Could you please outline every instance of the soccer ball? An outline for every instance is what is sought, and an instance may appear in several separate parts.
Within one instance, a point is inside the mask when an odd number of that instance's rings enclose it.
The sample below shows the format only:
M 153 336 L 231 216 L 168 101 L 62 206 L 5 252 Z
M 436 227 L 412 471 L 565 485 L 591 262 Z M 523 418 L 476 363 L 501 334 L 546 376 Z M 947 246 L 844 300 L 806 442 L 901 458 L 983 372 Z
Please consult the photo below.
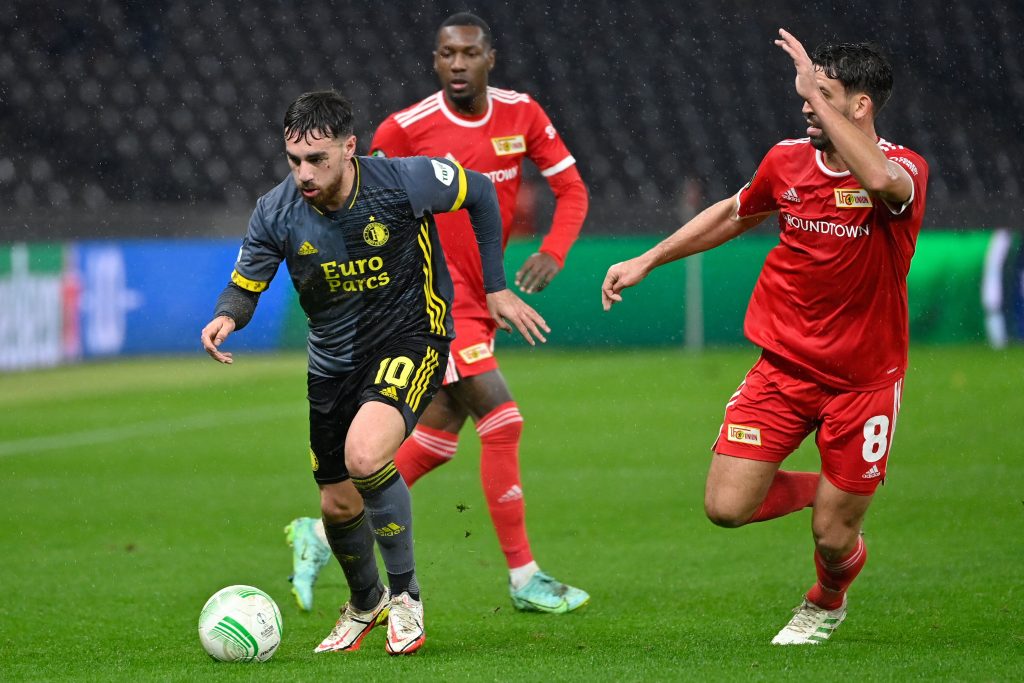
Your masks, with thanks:
M 221 661 L 260 662 L 269 660 L 279 646 L 282 634 L 282 618 L 279 608 L 271 597 L 259 589 L 245 585 L 233 585 L 217 591 L 205 604 L 200 614 L 198 626 L 199 638 L 204 649 L 213 659 Z

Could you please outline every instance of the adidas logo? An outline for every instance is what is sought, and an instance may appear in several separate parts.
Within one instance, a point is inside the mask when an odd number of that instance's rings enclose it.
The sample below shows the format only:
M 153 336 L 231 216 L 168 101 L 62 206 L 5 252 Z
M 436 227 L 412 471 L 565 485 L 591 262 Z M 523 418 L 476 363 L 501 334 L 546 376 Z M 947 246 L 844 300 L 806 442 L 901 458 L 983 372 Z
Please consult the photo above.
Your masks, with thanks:
M 385 526 L 374 530 L 374 533 L 379 536 L 394 536 L 399 534 L 406 530 L 406 527 L 392 522 Z
M 781 195 L 781 199 L 789 202 L 796 203 L 800 203 L 801 199 L 792 186 Z
M 522 499 L 523 495 L 522 488 L 518 485 L 514 485 L 498 499 L 498 503 L 506 503 Z
M 298 251 L 298 255 L 303 256 L 310 255 L 318 253 L 318 251 L 310 242 L 306 241 L 300 246 Z
M 872 465 L 872 467 L 865 473 L 862 476 L 863 479 L 868 479 L 875 478 L 881 476 L 880 472 L 876 465 Z
M 398 400 L 397 392 L 394 386 L 390 386 L 390 385 L 379 391 L 379 393 L 384 396 L 393 400 Z

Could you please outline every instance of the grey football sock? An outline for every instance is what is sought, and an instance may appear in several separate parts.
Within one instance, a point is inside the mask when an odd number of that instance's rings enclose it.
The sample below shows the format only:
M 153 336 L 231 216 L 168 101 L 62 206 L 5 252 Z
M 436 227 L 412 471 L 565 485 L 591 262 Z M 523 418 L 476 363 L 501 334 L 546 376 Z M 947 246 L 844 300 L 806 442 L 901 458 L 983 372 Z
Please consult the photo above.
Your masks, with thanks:
M 325 521 L 324 528 L 330 547 L 342 568 L 351 592 L 351 602 L 357 609 L 366 610 L 375 606 L 380 599 L 382 588 L 375 556 L 373 535 L 364 513 L 360 512 L 355 518 L 337 525 L 331 525 Z
M 408 592 L 415 599 L 419 599 L 418 585 L 416 581 L 413 545 L 411 497 L 407 486 L 392 461 L 381 469 L 365 478 L 353 478 L 352 481 L 363 497 L 365 509 L 389 577 L 390 586 L 393 594 Z M 412 595 L 412 589 L 416 589 L 416 595 Z

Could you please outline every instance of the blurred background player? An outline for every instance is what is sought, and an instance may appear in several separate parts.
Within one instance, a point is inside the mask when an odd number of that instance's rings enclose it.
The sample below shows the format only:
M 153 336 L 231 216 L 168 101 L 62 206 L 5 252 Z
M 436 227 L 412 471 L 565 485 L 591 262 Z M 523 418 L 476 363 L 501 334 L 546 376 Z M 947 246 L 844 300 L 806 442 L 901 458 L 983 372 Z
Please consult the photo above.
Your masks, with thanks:
M 551 228 L 538 250 L 517 271 L 514 282 L 526 293 L 540 292 L 558 274 L 587 214 L 588 195 L 573 158 L 542 108 L 526 94 L 489 87 L 488 78 L 496 57 L 488 24 L 474 14 L 458 13 L 445 20 L 438 31 L 433 65 L 443 88 L 420 102 L 388 117 L 379 127 L 370 146 L 372 155 L 395 157 L 425 155 L 450 158 L 489 177 L 496 187 L 507 244 L 520 183 L 523 158 L 529 158 L 548 182 L 557 200 Z M 518 455 L 523 419 L 494 358 L 495 326 L 487 312 L 480 259 L 466 213 L 437 215 L 439 232 L 456 293 L 453 311 L 456 333 L 443 386 L 394 460 L 409 486 L 429 471 L 451 460 L 457 450 L 458 434 L 468 417 L 474 420 L 481 443 L 481 479 L 488 508 L 509 569 L 511 601 L 518 610 L 565 614 L 588 602 L 588 593 L 555 580 L 537 566 L 528 541 Z M 313 584 L 328 555 L 320 520 L 299 517 L 285 529 L 293 551 L 293 592 L 301 609 L 311 609 Z
M 716 247 L 754 227 L 774 212 L 779 215 L 780 242 L 768 255 L 750 300 L 744 334 L 764 351 L 728 403 L 706 483 L 705 510 L 712 522 L 728 528 L 771 519 L 811 506 L 817 581 L 772 644 L 813 644 L 825 641 L 846 617 L 846 590 L 867 561 L 861 525 L 876 488 L 883 481 L 899 409 L 908 348 L 907 275 L 924 214 L 928 167 L 920 154 L 877 137 L 873 122 L 892 92 L 892 70 L 887 60 L 870 44 L 837 44 L 820 46 L 811 59 L 793 35 L 781 29 L 776 44 L 792 57 L 809 137 L 780 142 L 767 153 L 750 182 L 735 196 L 715 203 L 647 253 L 610 267 L 601 290 L 605 311 L 622 299 L 620 291 L 639 283 L 657 266 Z M 822 464 L 821 473 L 780 471 L 779 465 L 814 430 Z
M 423 610 L 413 554 L 413 521 L 409 492 L 392 459 L 440 385 L 453 329 L 449 309 L 453 293 L 431 214 L 466 208 L 472 215 L 474 245 L 483 257 L 488 305 L 501 326 L 515 325 L 529 342 L 546 327 L 537 313 L 506 288 L 502 259 L 500 212 L 492 184 L 483 176 L 444 159 L 381 159 L 356 157 L 351 104 L 334 90 L 305 93 L 290 105 L 284 117 L 284 140 L 291 176 L 258 200 L 228 285 L 217 300 L 214 318 L 202 331 L 202 345 L 215 360 L 231 365 L 232 355 L 219 349 L 230 334 L 249 323 L 259 299 L 284 260 L 308 321 L 308 386 L 311 462 L 330 548 L 343 569 L 351 594 L 330 634 L 316 647 L 316 652 L 357 650 L 365 634 L 388 618 L 386 649 L 389 654 L 411 654 L 424 643 Z M 388 587 L 380 582 L 374 546 L 381 554 L 388 576 Z

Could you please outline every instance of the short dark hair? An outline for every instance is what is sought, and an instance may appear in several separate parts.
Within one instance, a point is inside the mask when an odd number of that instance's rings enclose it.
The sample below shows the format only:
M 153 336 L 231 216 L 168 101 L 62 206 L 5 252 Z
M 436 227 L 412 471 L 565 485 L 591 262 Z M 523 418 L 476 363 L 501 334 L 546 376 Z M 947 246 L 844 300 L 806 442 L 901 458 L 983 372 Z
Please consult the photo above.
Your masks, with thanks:
M 300 138 L 305 139 L 318 130 L 320 135 L 335 138 L 345 138 L 353 134 L 353 116 L 352 105 L 345 97 L 335 90 L 310 91 L 301 95 L 288 107 L 283 122 L 286 139 Z
M 489 47 L 493 46 L 492 34 L 489 25 L 482 19 L 478 16 L 469 12 L 459 12 L 448 17 L 440 26 L 438 32 L 442 29 L 452 26 L 475 26 L 481 29 L 484 43 Z
M 865 93 L 872 99 L 876 116 L 888 102 L 893 86 L 893 73 L 891 65 L 879 47 L 872 43 L 862 42 L 860 43 L 828 43 L 817 46 L 811 56 L 812 63 L 822 68 L 826 77 L 839 80 L 847 90 Z

